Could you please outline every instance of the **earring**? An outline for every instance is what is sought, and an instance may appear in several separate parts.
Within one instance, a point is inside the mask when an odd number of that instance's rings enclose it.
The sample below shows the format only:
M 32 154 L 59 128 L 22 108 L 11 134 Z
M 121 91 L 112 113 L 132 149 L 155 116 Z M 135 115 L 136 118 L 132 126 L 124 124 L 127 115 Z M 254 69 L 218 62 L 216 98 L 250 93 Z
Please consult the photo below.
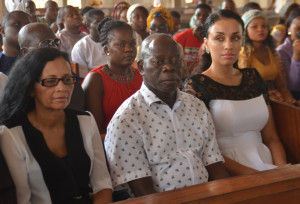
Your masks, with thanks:
M 206 50 L 206 53 L 209 54 L 210 54 L 210 52 L 207 48 Z
M 109 52 L 105 55 L 109 56 L 111 54 Z

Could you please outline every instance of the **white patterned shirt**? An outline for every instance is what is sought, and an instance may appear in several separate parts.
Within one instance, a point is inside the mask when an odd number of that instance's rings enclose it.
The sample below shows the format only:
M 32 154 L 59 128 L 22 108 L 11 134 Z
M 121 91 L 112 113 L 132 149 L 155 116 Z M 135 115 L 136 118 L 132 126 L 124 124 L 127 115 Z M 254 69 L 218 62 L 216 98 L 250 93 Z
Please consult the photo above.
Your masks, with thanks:
M 205 167 L 215 162 L 224 161 L 217 144 L 215 137 L 215 129 L 212 121 L 211 116 L 203 102 L 191 95 L 182 92 L 178 90 L 176 101 L 172 109 L 162 101 L 151 91 L 143 84 L 140 90 L 125 101 L 116 112 L 108 126 L 105 141 L 105 147 L 114 188 L 130 181 L 145 177 L 151 176 L 153 181 L 154 189 L 159 192 L 171 190 L 209 181 L 208 180 L 208 173 Z

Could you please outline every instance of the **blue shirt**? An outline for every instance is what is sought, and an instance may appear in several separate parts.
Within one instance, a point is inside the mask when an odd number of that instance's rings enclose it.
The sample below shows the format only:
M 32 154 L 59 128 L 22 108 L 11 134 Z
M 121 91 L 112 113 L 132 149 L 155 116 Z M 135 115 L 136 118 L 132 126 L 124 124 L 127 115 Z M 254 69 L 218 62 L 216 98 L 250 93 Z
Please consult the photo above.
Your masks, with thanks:
M 18 57 L 9 57 L 4 55 L 3 52 L 3 50 L 0 54 L 0 72 L 2 72 L 7 75 L 8 75 L 8 74 L 10 70 L 17 58 Z

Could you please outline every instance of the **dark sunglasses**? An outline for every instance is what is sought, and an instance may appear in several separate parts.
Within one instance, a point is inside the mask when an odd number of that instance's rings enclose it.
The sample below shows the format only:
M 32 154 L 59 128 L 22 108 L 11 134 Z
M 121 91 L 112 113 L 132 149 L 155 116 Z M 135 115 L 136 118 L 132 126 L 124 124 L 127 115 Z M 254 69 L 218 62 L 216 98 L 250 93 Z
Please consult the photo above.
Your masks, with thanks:
M 59 48 L 61 44 L 61 40 L 59 39 L 45 39 L 47 40 L 42 40 L 44 41 L 39 42 L 38 46 L 41 47 L 51 47 L 55 46 Z

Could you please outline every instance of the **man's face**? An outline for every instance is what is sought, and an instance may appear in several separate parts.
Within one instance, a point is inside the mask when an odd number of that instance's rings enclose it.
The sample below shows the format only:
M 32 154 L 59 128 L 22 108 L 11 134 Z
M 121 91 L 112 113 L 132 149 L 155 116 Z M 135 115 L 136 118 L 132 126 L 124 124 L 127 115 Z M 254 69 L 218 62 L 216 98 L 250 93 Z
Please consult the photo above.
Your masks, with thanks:
M 157 95 L 165 94 L 169 94 L 177 90 L 181 80 L 184 65 L 181 51 L 177 44 L 172 39 L 165 37 L 158 37 L 150 42 L 148 52 L 144 59 L 139 61 L 138 65 L 140 72 L 143 77 L 145 85 L 154 93 Z
M 31 2 L 25 2 L 25 12 L 29 14 L 30 15 L 35 15 L 36 9 L 35 5 Z
M 58 14 L 58 8 L 57 4 L 53 3 L 51 3 L 46 10 L 45 15 L 47 18 L 54 22 L 55 22 Z
M 204 24 L 206 20 L 210 13 L 209 10 L 208 10 L 204 8 L 198 8 L 197 10 L 196 8 L 195 15 L 195 20 L 194 18 L 195 24 L 197 27 L 202 29 L 204 26 Z
M 99 34 L 97 28 L 97 27 L 99 24 L 104 18 L 104 16 L 102 15 L 94 15 L 92 19 L 90 19 L 88 26 L 89 32 L 90 30 L 90 34 L 94 39 L 98 39 L 99 38 Z
M 29 24 L 31 21 L 29 15 L 25 13 L 21 12 L 16 12 L 10 16 L 6 24 L 4 29 L 1 29 L 1 33 L 5 39 L 5 42 L 15 47 L 19 47 L 18 40 L 18 34 L 21 28 L 25 25 Z
M 66 9 L 62 19 L 63 23 L 64 21 L 65 27 L 74 28 L 78 27 L 79 28 L 82 24 L 82 20 L 80 15 L 78 11 L 76 11 L 78 10 L 72 7 L 70 7 Z

